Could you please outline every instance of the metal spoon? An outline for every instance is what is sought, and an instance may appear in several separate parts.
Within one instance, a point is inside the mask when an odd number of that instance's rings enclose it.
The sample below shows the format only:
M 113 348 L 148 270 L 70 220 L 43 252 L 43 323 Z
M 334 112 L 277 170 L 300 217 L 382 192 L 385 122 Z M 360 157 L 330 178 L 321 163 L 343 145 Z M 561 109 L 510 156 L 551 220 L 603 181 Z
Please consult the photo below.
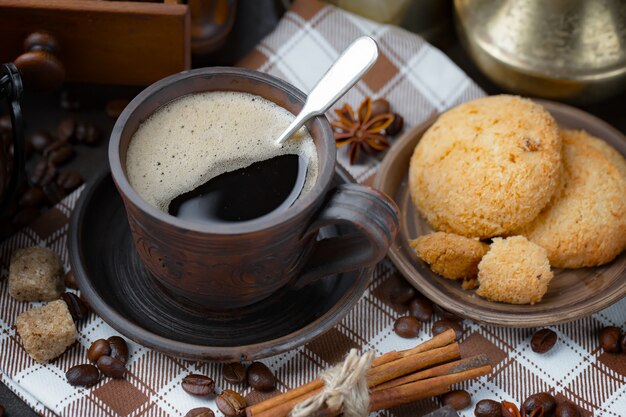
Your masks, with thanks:
M 297 131 L 311 118 L 323 114 L 361 78 L 371 67 L 375 62 L 378 56 L 378 49 L 374 40 L 366 35 L 354 41 L 342 54 L 318 82 L 309 94 L 303 108 L 290 125 L 275 142 L 280 146 Z

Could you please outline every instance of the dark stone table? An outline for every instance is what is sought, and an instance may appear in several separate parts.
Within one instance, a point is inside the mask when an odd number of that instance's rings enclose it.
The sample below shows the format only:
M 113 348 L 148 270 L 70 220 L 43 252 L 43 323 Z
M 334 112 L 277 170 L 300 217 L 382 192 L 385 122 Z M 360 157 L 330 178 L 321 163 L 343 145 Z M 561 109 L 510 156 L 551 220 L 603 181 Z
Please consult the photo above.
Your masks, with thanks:
M 214 55 L 194 60 L 194 66 L 231 65 L 241 58 L 275 27 L 283 11 L 278 0 L 240 0 L 235 24 L 225 47 Z M 70 115 L 78 119 L 94 122 L 106 137 L 113 126 L 114 120 L 105 114 L 104 105 L 108 100 L 116 98 L 131 98 L 141 90 L 140 88 L 94 85 L 69 85 L 64 88 L 74 93 L 83 101 L 83 109 Z M 27 126 L 27 132 L 37 129 L 55 130 L 59 121 L 68 116 L 68 112 L 61 109 L 59 105 L 59 92 L 48 94 L 25 94 L 23 108 Z M 480 73 L 461 47 L 449 21 L 446 34 L 429 40 L 443 51 L 479 85 L 488 93 L 496 94 L 502 91 Z M 77 157 L 63 169 L 74 169 L 79 171 L 87 181 L 103 171 L 108 170 L 108 162 L 106 156 L 106 141 L 102 141 L 98 147 L 77 146 Z M 626 105 L 626 92 L 614 98 L 595 105 L 579 106 L 585 110 L 603 119 L 621 131 L 626 133 L 626 116 L 624 112 Z M 4 385 L 0 382 L 0 403 L 5 407 L 7 417 L 36 417 L 37 413 L 33 411 Z

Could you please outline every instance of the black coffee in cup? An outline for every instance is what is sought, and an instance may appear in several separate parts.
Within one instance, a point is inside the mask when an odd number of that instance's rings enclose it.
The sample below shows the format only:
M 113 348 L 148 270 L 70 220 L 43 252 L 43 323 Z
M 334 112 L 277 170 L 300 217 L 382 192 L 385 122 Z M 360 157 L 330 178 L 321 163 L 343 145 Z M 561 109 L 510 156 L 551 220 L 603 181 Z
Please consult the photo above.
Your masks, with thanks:
M 211 92 L 189 95 L 176 100 L 161 108 L 140 125 L 129 146 L 126 165 L 129 182 L 142 198 L 154 206 L 179 218 L 204 223 L 245 221 L 258 218 L 289 207 L 312 187 L 317 174 L 317 151 L 311 137 L 304 128 L 280 148 L 274 141 L 295 117 L 290 112 L 270 101 L 252 94 L 236 92 Z

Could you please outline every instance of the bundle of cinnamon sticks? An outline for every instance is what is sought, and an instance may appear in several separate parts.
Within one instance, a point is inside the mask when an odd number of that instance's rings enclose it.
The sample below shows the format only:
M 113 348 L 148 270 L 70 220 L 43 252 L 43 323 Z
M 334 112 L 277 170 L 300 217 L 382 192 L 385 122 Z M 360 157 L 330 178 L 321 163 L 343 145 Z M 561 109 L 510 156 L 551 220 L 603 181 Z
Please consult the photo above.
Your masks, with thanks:
M 392 351 L 374 359 L 367 378 L 370 389 L 370 411 L 376 411 L 434 396 L 440 395 L 450 391 L 452 384 L 479 377 L 490 373 L 492 369 L 485 354 L 462 359 L 454 330 L 450 329 L 411 349 L 400 351 Z M 324 382 L 318 379 L 257 404 L 246 408 L 246 417 L 287 417 L 296 404 L 319 393 L 323 388 Z M 312 417 L 333 417 L 341 414 L 342 410 L 333 410 L 325 408 Z

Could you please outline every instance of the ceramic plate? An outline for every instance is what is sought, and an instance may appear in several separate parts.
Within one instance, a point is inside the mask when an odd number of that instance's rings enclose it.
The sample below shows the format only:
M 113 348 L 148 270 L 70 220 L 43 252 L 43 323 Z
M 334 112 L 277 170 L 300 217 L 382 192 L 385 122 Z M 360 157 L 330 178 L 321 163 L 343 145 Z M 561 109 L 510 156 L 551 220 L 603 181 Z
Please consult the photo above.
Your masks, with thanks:
M 123 203 L 109 174 L 96 181 L 84 191 L 72 216 L 69 235 L 69 250 L 72 269 L 83 296 L 104 321 L 125 336 L 141 344 L 169 354 L 190 359 L 230 361 L 250 360 L 272 355 L 298 347 L 327 331 L 341 320 L 358 301 L 370 282 L 372 268 L 330 276 L 297 290 L 286 288 L 253 305 L 227 311 L 215 311 L 203 310 L 170 296 L 144 268 L 135 251 Z M 342 171 L 335 176 L 335 184 L 351 181 Z M 334 229 L 325 231 L 327 235 L 338 232 Z
M 616 302 L 626 295 L 626 251 L 611 263 L 600 267 L 569 270 L 554 269 L 555 274 L 548 291 L 540 303 L 533 305 L 513 305 L 488 301 L 476 296 L 473 291 L 464 291 L 459 283 L 439 277 L 430 270 L 427 264 L 419 259 L 409 245 L 409 240 L 432 231 L 413 206 L 408 189 L 408 174 L 409 162 L 415 147 L 422 135 L 436 119 L 432 119 L 410 130 L 395 143 L 384 159 L 376 178 L 375 187 L 391 196 L 399 206 L 401 213 L 401 228 L 396 241 L 390 250 L 389 256 L 408 281 L 432 301 L 461 316 L 483 323 L 514 327 L 537 327 L 569 321 L 591 314 Z M 620 132 L 590 114 L 563 104 L 538 100 L 553 116 L 562 128 L 583 129 L 594 135 L 607 141 L 621 153 L 626 156 L 626 138 Z

